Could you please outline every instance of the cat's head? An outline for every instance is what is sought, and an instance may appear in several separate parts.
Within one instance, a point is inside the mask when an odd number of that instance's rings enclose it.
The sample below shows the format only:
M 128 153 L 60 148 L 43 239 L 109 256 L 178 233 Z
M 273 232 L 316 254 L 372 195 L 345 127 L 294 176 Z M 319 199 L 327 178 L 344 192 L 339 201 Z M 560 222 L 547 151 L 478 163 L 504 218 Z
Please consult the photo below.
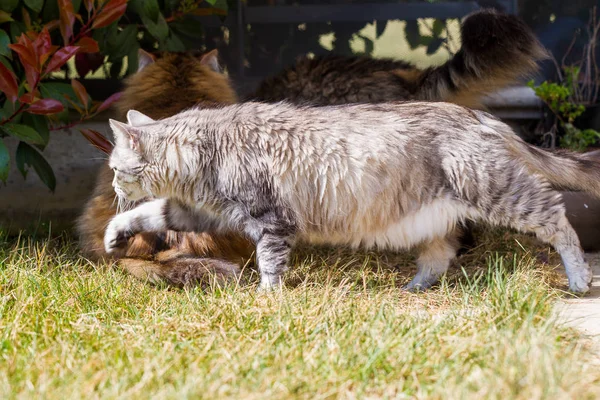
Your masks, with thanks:
M 115 145 L 109 159 L 109 167 L 114 171 L 113 186 L 116 193 L 120 199 L 133 202 L 149 198 L 160 197 L 164 188 L 160 187 L 160 177 L 166 175 L 163 164 L 158 159 L 158 155 L 164 151 L 164 137 L 161 124 L 141 113 L 131 109 L 127 114 L 127 123 L 120 122 L 112 119 L 108 120 L 114 136 Z
M 186 109 L 196 106 L 206 107 L 216 104 L 231 104 L 237 102 L 237 97 L 229 79 L 223 72 L 219 63 L 217 49 L 205 54 L 193 51 L 172 54 L 168 52 L 153 54 L 140 50 L 138 54 L 138 71 L 127 79 L 122 95 L 116 106 L 122 118 L 128 110 L 135 109 L 156 119 L 168 117 Z

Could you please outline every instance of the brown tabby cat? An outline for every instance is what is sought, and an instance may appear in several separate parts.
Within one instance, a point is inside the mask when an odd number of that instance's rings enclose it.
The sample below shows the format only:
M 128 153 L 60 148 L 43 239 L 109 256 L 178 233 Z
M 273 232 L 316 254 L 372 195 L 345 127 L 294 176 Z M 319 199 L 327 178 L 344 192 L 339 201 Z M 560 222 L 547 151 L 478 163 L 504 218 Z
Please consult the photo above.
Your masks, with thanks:
M 480 102 L 483 96 L 503 87 L 516 83 L 519 77 L 530 74 L 536 70 L 536 61 L 545 55 L 544 50 L 526 25 L 516 17 L 483 10 L 470 16 L 462 24 L 463 48 L 454 58 L 438 68 L 419 70 L 405 62 L 362 58 L 334 57 L 310 60 L 306 59 L 275 77 L 266 80 L 252 97 L 259 100 L 272 101 L 286 98 L 292 101 L 326 104 L 414 99 L 443 100 L 474 107 L 481 107 Z M 170 232 L 162 235 L 140 234 L 130 239 L 128 246 L 116 255 L 121 266 L 138 278 L 154 282 L 160 280 L 179 286 L 206 282 L 214 277 L 221 281 L 236 277 L 239 271 L 239 265 L 251 255 L 253 248 L 244 238 L 232 234 L 223 236 L 196 233 L 180 234 Z M 146 53 L 140 55 L 140 71 L 128 79 L 123 95 L 116 107 L 123 116 L 128 109 L 136 109 L 155 119 L 166 117 L 197 104 L 206 107 L 216 103 L 230 104 L 236 101 L 236 97 L 227 78 L 220 73 L 216 50 L 201 57 L 190 54 L 167 54 L 156 60 Z M 104 232 L 110 220 L 117 212 L 112 184 L 113 174 L 105 165 L 99 176 L 97 186 L 78 224 L 82 248 L 89 257 L 96 259 L 106 257 L 102 242 Z
M 403 100 L 446 101 L 473 108 L 483 108 L 481 101 L 485 95 L 515 83 L 521 78 L 529 76 L 538 70 L 537 61 L 547 57 L 547 53 L 528 26 L 519 17 L 497 13 L 491 9 L 470 14 L 461 25 L 462 48 L 453 58 L 441 66 L 421 70 L 404 61 L 358 57 L 330 56 L 313 58 L 301 57 L 297 63 L 278 74 L 265 80 L 250 98 L 270 102 L 286 100 L 296 103 L 310 103 L 324 105 L 364 102 L 370 103 Z
M 94 192 L 77 224 L 81 247 L 85 255 L 94 260 L 114 257 L 119 259 L 119 265 L 138 278 L 153 282 L 164 280 L 173 285 L 180 286 L 187 284 L 204 284 L 215 277 L 219 282 L 234 277 L 239 273 L 239 266 L 252 255 L 253 249 L 247 240 L 238 235 L 219 235 L 199 233 L 184 233 L 166 232 L 162 234 L 143 233 L 131 238 L 125 250 L 110 257 L 104 251 L 103 239 L 105 230 L 110 220 L 116 215 L 118 210 L 112 183 L 114 175 L 106 163 L 101 169 Z M 158 59 L 140 50 L 138 72 L 126 81 L 124 91 L 116 107 L 121 117 L 131 108 L 142 110 L 153 118 L 164 118 L 196 105 L 206 108 L 218 104 L 232 104 L 238 100 L 227 77 L 221 73 L 217 60 L 217 52 L 213 51 L 204 55 L 191 53 L 185 54 L 164 54 Z

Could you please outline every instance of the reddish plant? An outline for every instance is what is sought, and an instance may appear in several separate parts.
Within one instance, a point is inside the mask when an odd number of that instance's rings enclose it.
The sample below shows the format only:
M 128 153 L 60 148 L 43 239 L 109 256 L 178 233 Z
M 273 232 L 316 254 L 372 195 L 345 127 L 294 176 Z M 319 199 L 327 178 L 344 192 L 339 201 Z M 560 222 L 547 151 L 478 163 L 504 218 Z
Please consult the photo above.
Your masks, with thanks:
M 102 101 L 93 101 L 82 84 L 74 77 L 69 61 L 73 58 L 75 70 L 80 78 L 103 67 L 105 77 L 121 78 L 125 58 L 128 65 L 127 73 L 133 73 L 137 64 L 137 52 L 141 47 L 170 51 L 183 51 L 195 43 L 202 34 L 201 26 L 190 15 L 199 14 L 225 15 L 227 11 L 227 0 L 174 0 L 162 2 L 159 8 L 159 0 L 0 0 L 0 181 L 6 182 L 9 172 L 11 155 L 4 141 L 9 137 L 19 141 L 14 156 L 17 167 L 25 177 L 30 166 L 51 190 L 55 190 L 56 180 L 52 169 L 42 153 L 50 138 L 50 132 L 75 126 L 109 108 L 119 97 L 119 92 Z M 98 132 L 88 129 L 80 129 L 81 133 L 96 147 L 106 153 L 110 152 L 112 144 Z M 79 118 L 72 118 L 73 113 L 79 114 Z

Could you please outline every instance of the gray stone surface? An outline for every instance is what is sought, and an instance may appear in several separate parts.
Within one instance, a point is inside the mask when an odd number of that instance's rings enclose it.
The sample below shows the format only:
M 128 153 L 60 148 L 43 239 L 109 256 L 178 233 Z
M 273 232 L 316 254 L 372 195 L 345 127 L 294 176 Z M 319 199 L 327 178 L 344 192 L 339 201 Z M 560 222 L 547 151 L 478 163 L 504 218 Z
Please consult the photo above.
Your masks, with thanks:
M 0 225 L 14 232 L 33 227 L 41 220 L 51 222 L 54 229 L 59 230 L 71 228 L 75 216 L 89 195 L 94 184 L 97 171 L 103 160 L 106 156 L 90 144 L 77 129 L 52 132 L 49 144 L 43 153 L 54 169 L 57 181 L 55 193 L 51 193 L 32 169 L 25 180 L 18 170 L 14 158 L 15 150 L 18 142 L 10 138 L 5 139 L 11 155 L 11 163 L 9 177 L 6 185 L 0 184 Z M 111 134 L 105 119 L 98 121 L 87 122 L 79 126 L 97 130 L 110 138 Z
M 585 297 L 579 298 L 567 298 L 558 303 L 555 309 L 558 316 L 558 321 L 576 329 L 580 331 L 584 340 L 589 348 L 596 357 L 591 362 L 600 365 L 600 253 L 589 253 L 586 257 L 593 269 L 593 274 L 594 278 L 591 291 Z

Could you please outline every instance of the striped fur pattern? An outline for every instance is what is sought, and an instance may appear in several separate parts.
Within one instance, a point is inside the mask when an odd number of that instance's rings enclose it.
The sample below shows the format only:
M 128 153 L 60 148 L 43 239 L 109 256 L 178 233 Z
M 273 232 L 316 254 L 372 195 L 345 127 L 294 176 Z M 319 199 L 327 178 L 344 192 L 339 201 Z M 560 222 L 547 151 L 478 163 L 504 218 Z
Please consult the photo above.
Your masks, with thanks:
M 547 57 L 547 53 L 528 26 L 519 17 L 498 13 L 492 10 L 482 10 L 469 15 L 461 25 L 462 46 L 459 52 L 446 63 L 440 66 L 421 70 L 407 62 L 363 57 L 330 56 L 310 58 L 300 58 L 297 63 L 278 74 L 265 80 L 249 98 L 271 102 L 286 100 L 300 104 L 308 102 L 318 105 L 343 104 L 357 102 L 372 103 L 402 100 L 446 101 L 474 108 L 483 109 L 483 97 L 533 74 L 538 70 L 537 61 Z
M 105 230 L 110 220 L 118 213 L 132 207 L 116 200 L 112 184 L 114 174 L 107 163 L 101 167 L 94 190 L 77 222 L 80 247 L 84 255 L 93 260 L 116 259 L 119 266 L 139 279 L 155 283 L 162 281 L 174 286 L 203 285 L 216 281 L 220 283 L 239 279 L 240 268 L 253 254 L 255 246 L 242 236 L 231 232 L 218 234 L 168 231 L 140 233 L 130 238 L 120 251 L 109 255 L 105 251 L 103 241 Z M 232 104 L 238 100 L 227 77 L 221 73 L 215 51 L 204 54 L 188 53 L 167 53 L 159 55 L 158 59 L 142 51 L 139 55 L 140 65 L 137 73 L 127 79 L 123 94 L 117 105 L 117 112 L 124 117 L 127 110 L 131 108 L 139 109 L 154 118 L 164 118 L 193 106 L 210 107 L 216 104 Z
M 248 103 L 207 110 L 193 109 L 160 121 L 153 121 L 137 111 L 129 111 L 127 124 L 111 120 L 116 145 L 109 162 L 116 174 L 113 184 L 118 195 L 134 202 L 149 196 L 156 199 L 116 216 L 109 224 L 105 237 L 106 252 L 116 251 L 133 233 L 172 230 L 207 232 L 238 231 L 255 242 L 262 289 L 278 286 L 287 267 L 290 250 L 299 241 L 372 248 L 404 249 L 419 245 L 418 272 L 407 288 L 424 289 L 432 285 L 445 272 L 456 253 L 456 227 L 467 219 L 534 233 L 542 240 L 553 245 L 562 256 L 572 292 L 587 292 L 592 277 L 577 236 L 567 220 L 562 199 L 555 186 L 585 191 L 600 197 L 600 163 L 572 154 L 555 155 L 527 145 L 505 124 L 486 113 L 447 103 L 410 102 L 318 107 L 303 107 L 286 104 Z

